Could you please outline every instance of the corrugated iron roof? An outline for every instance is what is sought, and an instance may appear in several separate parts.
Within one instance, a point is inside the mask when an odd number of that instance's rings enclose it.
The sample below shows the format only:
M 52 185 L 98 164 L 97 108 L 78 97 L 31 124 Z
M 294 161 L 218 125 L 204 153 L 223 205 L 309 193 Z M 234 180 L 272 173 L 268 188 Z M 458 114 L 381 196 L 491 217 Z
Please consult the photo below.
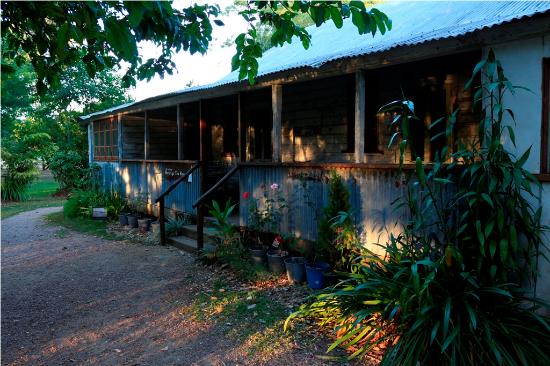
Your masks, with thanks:
M 550 11 L 550 2 L 545 1 L 400 1 L 394 1 L 377 5 L 378 9 L 386 13 L 392 21 L 394 27 L 384 35 L 378 33 L 373 37 L 369 34 L 361 36 L 348 18 L 341 29 L 337 29 L 331 21 L 317 28 L 313 27 L 307 28 L 312 37 L 311 47 L 306 51 L 297 39 L 291 44 L 269 49 L 259 61 L 258 76 L 264 76 L 278 72 L 305 67 L 316 68 L 333 61 L 387 51 L 397 47 L 410 46 L 432 41 L 460 36 L 486 28 L 523 18 Z M 112 112 L 145 102 L 220 86 L 238 82 L 238 72 L 233 72 L 214 83 L 182 90 L 123 105 L 81 117 L 85 119 L 98 115 Z

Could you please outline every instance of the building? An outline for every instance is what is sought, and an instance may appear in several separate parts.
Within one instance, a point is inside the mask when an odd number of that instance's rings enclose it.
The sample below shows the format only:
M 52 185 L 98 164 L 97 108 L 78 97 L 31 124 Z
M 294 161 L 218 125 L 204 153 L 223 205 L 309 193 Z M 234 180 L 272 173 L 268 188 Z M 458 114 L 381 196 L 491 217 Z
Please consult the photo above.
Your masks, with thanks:
M 197 162 L 203 163 L 165 197 L 166 208 L 197 214 L 195 206 L 208 200 L 229 198 L 245 207 L 243 192 L 259 195 L 264 184 L 278 183 L 290 206 L 280 229 L 310 240 L 316 240 L 317 220 L 327 199 L 326 175 L 330 169 L 336 169 L 348 182 L 357 223 L 363 227 L 365 244 L 383 242 L 401 216 L 389 204 L 403 193 L 397 168 L 398 152 L 387 147 L 391 134 L 387 127 L 389 116 L 377 112 L 380 106 L 405 94 L 415 102 L 417 115 L 424 121 L 415 126 L 414 151 L 428 163 L 434 158 L 434 152 L 445 141 L 429 139 L 439 131 L 428 131 L 425 126 L 459 108 L 457 127 L 452 139 L 474 140 L 479 126 L 476 114 L 472 108 L 473 94 L 463 86 L 471 75 L 474 65 L 492 48 L 502 63 L 509 80 L 532 90 L 506 98 L 506 106 L 514 111 L 517 123 L 516 136 L 518 154 L 531 147 L 531 154 L 526 166 L 542 183 L 541 200 L 533 204 L 543 207 L 543 222 L 550 226 L 550 151 L 549 147 L 550 71 L 550 3 L 546 2 L 392 2 L 378 6 L 393 20 L 393 29 L 384 35 L 360 35 L 349 20 L 338 31 L 332 23 L 310 29 L 314 43 L 306 52 L 298 42 L 268 51 L 261 60 L 257 85 L 237 81 L 237 74 L 233 73 L 213 84 L 162 95 L 81 117 L 88 127 L 91 160 L 101 165 L 104 186 L 122 190 L 125 195 L 146 194 L 153 212 L 160 213 L 155 200 Z M 242 226 L 247 224 L 247 209 L 240 209 L 239 219 Z M 546 280 L 540 289 L 550 298 L 550 283 Z M 550 267 L 543 266 L 544 276 L 550 276 Z

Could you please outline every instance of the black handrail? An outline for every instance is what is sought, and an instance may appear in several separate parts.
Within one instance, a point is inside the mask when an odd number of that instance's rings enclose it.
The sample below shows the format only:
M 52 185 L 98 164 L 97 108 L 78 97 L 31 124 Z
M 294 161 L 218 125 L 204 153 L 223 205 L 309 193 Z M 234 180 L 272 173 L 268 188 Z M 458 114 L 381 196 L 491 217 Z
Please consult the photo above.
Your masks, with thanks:
M 193 203 L 192 207 L 195 208 L 204 202 L 204 200 L 208 197 L 217 189 L 222 185 L 235 173 L 239 170 L 240 166 L 236 165 L 223 176 L 219 181 L 200 197 Z
M 157 203 L 172 191 L 183 181 L 188 178 L 188 176 L 192 174 L 196 169 L 200 167 L 200 163 L 198 160 L 186 173 L 169 186 L 167 190 L 165 191 L 159 196 L 157 198 L 154 203 Z
M 164 217 L 165 201 L 165 197 L 172 191 L 183 181 L 199 167 L 202 165 L 198 160 L 186 173 L 169 186 L 167 190 L 162 193 L 155 201 L 155 203 L 159 203 L 159 215 L 160 233 L 160 237 L 161 245 L 165 245 L 166 243 L 165 221 Z

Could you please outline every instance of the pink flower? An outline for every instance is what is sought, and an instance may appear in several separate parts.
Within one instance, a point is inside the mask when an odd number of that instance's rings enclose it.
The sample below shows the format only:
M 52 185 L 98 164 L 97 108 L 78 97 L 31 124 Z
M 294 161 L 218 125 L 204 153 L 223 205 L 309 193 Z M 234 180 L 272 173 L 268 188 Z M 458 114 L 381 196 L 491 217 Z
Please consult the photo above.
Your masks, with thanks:
M 279 235 L 277 235 L 274 240 L 272 244 L 273 247 L 278 248 L 280 244 L 281 244 L 283 240 L 282 239 Z
M 249 192 L 245 191 L 243 194 L 243 198 L 246 199 L 250 198 L 249 197 Z
M 273 183 L 270 187 L 272 191 L 273 190 L 274 191 L 279 189 L 279 185 L 277 183 Z

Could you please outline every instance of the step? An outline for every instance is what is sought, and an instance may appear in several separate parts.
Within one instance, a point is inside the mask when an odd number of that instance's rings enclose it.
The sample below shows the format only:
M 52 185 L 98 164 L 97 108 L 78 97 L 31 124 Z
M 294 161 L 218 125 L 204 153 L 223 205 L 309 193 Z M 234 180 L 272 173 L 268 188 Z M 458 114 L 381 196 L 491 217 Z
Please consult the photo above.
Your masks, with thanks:
M 185 236 L 178 236 L 174 237 L 168 237 L 167 239 L 167 243 L 172 246 L 189 253 L 195 255 L 197 254 L 197 244 L 196 240 L 190 238 Z
M 194 240 L 197 240 L 198 236 L 197 227 L 196 225 L 185 225 L 182 230 L 182 236 L 184 236 Z M 204 234 L 204 239 L 205 243 L 208 242 L 215 243 L 216 238 L 215 231 L 214 229 L 205 227 L 203 232 Z

